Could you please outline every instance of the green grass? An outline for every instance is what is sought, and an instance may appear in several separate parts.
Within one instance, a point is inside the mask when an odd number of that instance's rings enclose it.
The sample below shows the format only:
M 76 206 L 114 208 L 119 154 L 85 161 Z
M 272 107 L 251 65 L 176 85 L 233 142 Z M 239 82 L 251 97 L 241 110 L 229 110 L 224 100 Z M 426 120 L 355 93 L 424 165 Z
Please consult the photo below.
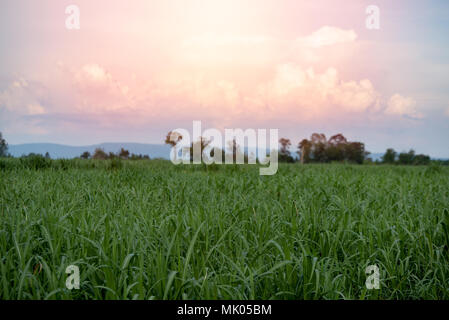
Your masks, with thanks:
M 14 159 L 2 160 L 0 170 L 0 299 L 449 299 L 449 168 L 425 167 L 326 165 L 281 165 L 275 176 L 259 176 L 258 166 L 175 166 L 167 161 L 125 161 L 119 165 L 101 161 L 80 161 L 53 162 L 40 169 Z M 67 265 L 78 265 L 81 273 L 81 289 L 69 291 L 65 286 Z M 365 268 L 373 264 L 380 266 L 381 290 L 367 290 Z

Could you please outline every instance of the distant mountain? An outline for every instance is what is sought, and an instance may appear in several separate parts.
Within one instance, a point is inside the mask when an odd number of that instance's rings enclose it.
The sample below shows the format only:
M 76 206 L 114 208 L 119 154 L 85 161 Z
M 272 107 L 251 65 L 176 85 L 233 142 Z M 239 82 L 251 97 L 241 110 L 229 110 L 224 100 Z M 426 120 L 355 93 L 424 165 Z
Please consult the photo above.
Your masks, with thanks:
M 55 159 L 62 158 L 72 158 L 79 157 L 85 150 L 93 154 L 96 148 L 101 148 L 106 152 L 112 152 L 117 153 L 122 147 L 132 153 L 137 154 L 148 155 L 152 158 L 162 158 L 169 159 L 170 151 L 169 145 L 155 144 L 129 143 L 104 143 L 86 146 L 72 146 L 48 143 L 33 143 L 29 144 L 9 145 L 8 151 L 12 156 L 17 157 L 31 153 L 41 154 L 43 155 L 47 152 L 49 153 L 51 158 Z

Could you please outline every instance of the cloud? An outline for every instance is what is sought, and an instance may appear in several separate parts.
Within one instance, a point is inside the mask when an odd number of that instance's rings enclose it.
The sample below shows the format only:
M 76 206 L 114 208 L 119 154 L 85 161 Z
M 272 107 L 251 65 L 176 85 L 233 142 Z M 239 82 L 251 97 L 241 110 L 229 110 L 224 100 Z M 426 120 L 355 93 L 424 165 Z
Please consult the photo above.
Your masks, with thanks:
M 329 68 L 321 73 L 317 73 L 312 67 L 304 69 L 295 64 L 290 63 L 278 66 L 274 80 L 267 84 L 260 87 L 259 92 L 259 101 L 262 102 L 263 97 L 269 97 L 263 103 L 276 106 L 275 112 L 283 113 L 287 110 L 290 116 L 298 115 L 302 119 L 331 113 L 352 112 L 360 113 L 376 107 L 379 103 L 380 95 L 375 89 L 370 80 L 364 79 L 357 81 L 344 81 L 340 79 L 336 68 Z
M 342 80 L 336 68 L 330 67 L 319 73 L 312 67 L 304 68 L 299 63 L 280 63 L 266 78 L 244 86 L 236 79 L 221 77 L 221 74 L 199 71 L 186 73 L 182 70 L 173 71 L 168 75 L 149 81 L 133 77 L 127 80 L 117 78 L 114 74 L 98 63 L 89 63 L 77 68 L 67 68 L 59 70 L 59 75 L 52 76 L 53 82 L 42 84 L 48 97 L 41 100 L 34 90 L 22 88 L 22 84 L 29 82 L 22 79 L 19 86 L 11 85 L 6 96 L 10 100 L 7 106 L 22 106 L 21 110 L 16 110 L 16 115 L 32 116 L 48 126 L 54 123 L 83 122 L 82 118 L 91 123 L 96 119 L 99 129 L 117 126 L 134 128 L 160 122 L 165 123 L 186 119 L 200 119 L 213 122 L 216 126 L 254 123 L 266 123 L 275 118 L 305 123 L 312 119 L 319 123 L 320 119 L 331 117 L 335 122 L 342 121 L 350 114 L 368 114 L 377 111 L 382 97 L 369 79 L 351 80 Z M 14 91 L 21 91 L 21 95 L 9 97 Z M 76 113 L 82 117 L 75 117 Z
M 400 94 L 394 94 L 389 100 L 386 108 L 384 112 L 388 115 L 393 115 L 404 116 L 412 118 L 419 119 L 424 117 L 424 115 L 416 110 L 416 102 L 413 98 L 401 96 Z
M 354 31 L 325 26 L 305 37 L 286 41 L 263 36 L 227 36 L 217 37 L 210 35 L 194 37 L 184 43 L 183 56 L 195 57 L 197 64 L 182 60 L 149 73 L 141 72 L 140 76 L 119 74 L 98 62 L 94 61 L 74 67 L 58 61 L 56 70 L 41 79 L 40 85 L 24 77 L 11 80 L 8 88 L 0 92 L 0 107 L 15 115 L 14 122 L 21 115 L 36 119 L 35 125 L 44 124 L 45 128 L 70 123 L 74 126 L 79 122 L 90 126 L 94 123 L 100 128 L 132 128 L 197 119 L 209 121 L 218 127 L 224 124 L 229 125 L 271 124 L 273 119 L 310 125 L 332 122 L 341 123 L 357 118 L 372 119 L 368 117 L 403 116 L 421 119 L 422 115 L 415 110 L 416 103 L 413 99 L 394 94 L 386 104 L 370 79 L 356 76 L 352 72 L 338 73 L 339 60 L 335 59 L 317 64 L 317 58 L 329 55 L 329 46 L 340 44 L 349 44 L 331 49 L 331 56 L 340 49 L 346 56 L 357 36 Z M 264 57 L 257 66 L 248 62 L 258 60 L 260 55 Z M 220 57 L 229 63 L 221 63 Z M 209 57 L 210 65 L 204 62 Z M 354 75 L 349 80 L 346 74 Z
M 28 106 L 27 104 L 27 109 L 28 115 L 32 115 L 45 114 L 45 109 L 39 104 L 29 104 Z
M 99 65 L 95 63 L 91 64 L 87 64 L 82 67 L 80 71 L 77 75 L 79 81 L 88 81 L 92 82 L 103 83 L 111 81 L 111 76 L 109 72 L 108 72 L 103 68 Z
M 4 109 L 10 113 L 24 115 L 29 115 L 42 114 L 46 112 L 44 107 L 42 105 L 41 101 L 46 99 L 46 90 L 40 83 L 30 83 L 23 78 L 11 81 L 8 87 L 3 90 L 0 90 L 0 109 Z
M 91 63 L 82 66 L 79 70 L 70 70 L 69 74 L 72 78 L 77 91 L 78 97 L 76 101 L 80 102 L 75 107 L 83 109 L 87 108 L 91 111 L 97 112 L 102 111 L 115 110 L 128 107 L 132 105 L 129 87 L 117 79 L 113 77 L 113 75 L 102 66 L 96 63 Z
M 47 110 L 43 104 L 48 98 L 47 90 L 45 86 L 35 81 L 29 81 L 21 77 L 17 79 L 11 79 L 8 85 L 4 88 L 0 90 L 0 127 L 6 132 L 10 134 L 24 134 L 39 135 L 47 133 L 46 129 L 41 126 L 39 120 L 33 118 L 33 117 L 47 114 Z
M 357 35 L 354 30 L 344 30 L 336 27 L 328 26 L 323 26 L 318 30 L 314 32 L 309 36 L 297 38 L 297 42 L 302 45 L 306 47 L 317 48 L 339 44 L 353 42 L 357 39 Z
M 448 118 L 449 116 L 449 106 L 445 111 L 445 114 Z

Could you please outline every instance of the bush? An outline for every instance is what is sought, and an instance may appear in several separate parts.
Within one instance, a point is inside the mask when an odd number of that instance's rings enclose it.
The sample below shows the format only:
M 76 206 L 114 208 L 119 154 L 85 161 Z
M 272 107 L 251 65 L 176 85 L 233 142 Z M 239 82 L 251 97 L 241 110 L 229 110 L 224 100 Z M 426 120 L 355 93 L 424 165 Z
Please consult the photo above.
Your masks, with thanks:
M 61 170 L 67 170 L 72 167 L 75 167 L 75 164 L 73 160 L 63 159 L 59 159 L 53 162 L 53 168 Z
M 7 163 L 5 159 L 0 158 L 0 170 L 5 170 L 7 167 Z
M 107 168 L 111 170 L 117 170 L 122 168 L 123 166 L 123 164 L 120 158 L 114 158 L 109 161 Z
M 25 168 L 35 170 L 46 169 L 51 167 L 52 163 L 51 159 L 46 158 L 43 156 L 39 154 L 28 154 L 30 155 L 20 158 L 20 163 L 23 168 Z
M 432 163 L 427 167 L 425 172 L 428 174 L 440 174 L 442 172 L 442 168 L 440 164 L 436 163 Z

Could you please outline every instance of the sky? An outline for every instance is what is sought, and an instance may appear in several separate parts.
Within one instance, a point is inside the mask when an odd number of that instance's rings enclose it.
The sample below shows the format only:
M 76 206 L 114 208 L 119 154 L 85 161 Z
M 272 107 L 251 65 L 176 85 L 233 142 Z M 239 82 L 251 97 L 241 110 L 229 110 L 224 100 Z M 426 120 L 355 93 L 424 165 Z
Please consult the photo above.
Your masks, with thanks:
M 178 128 L 192 129 L 192 121 L 201 120 L 203 128 L 279 129 L 279 136 L 291 139 L 293 145 L 315 132 L 331 135 L 342 132 L 350 141 L 363 141 L 370 152 L 382 152 L 391 146 L 398 151 L 413 150 L 436 157 L 449 157 L 449 1 L 353 0 L 337 1 L 263 0 L 144 0 L 124 1 L 102 0 L 91 1 L 79 0 L 1 0 L 0 5 L 0 131 L 10 144 L 46 142 L 74 145 L 85 145 L 106 142 L 162 143 L 168 131 Z M 68 29 L 65 24 L 70 15 L 65 9 L 71 4 L 79 8 L 79 29 Z M 368 5 L 379 7 L 379 29 L 367 29 Z

